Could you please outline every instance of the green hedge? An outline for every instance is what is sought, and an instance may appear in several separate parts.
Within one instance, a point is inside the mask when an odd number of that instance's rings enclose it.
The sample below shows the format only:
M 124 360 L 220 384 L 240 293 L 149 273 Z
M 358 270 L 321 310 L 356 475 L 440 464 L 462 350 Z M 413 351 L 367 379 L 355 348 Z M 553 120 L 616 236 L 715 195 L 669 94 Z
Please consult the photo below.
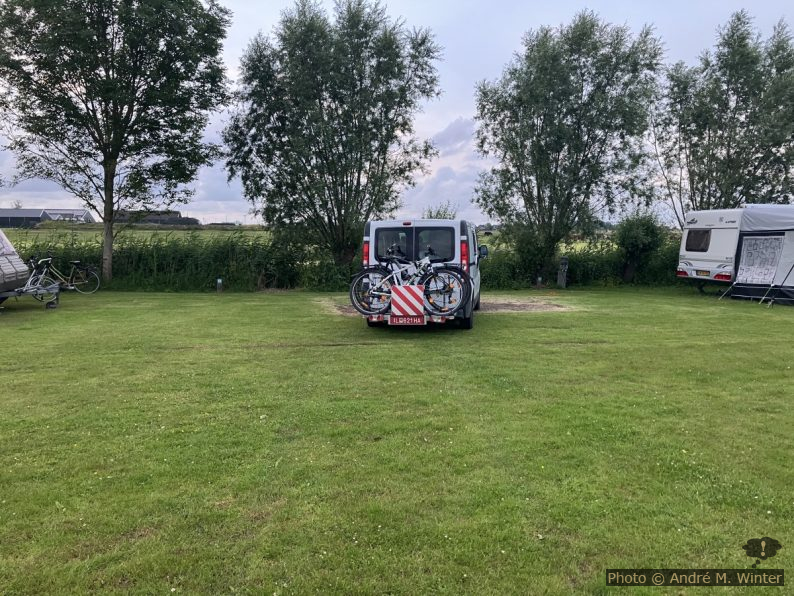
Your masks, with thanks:
M 337 266 L 327 257 L 310 250 L 286 243 L 272 243 L 269 237 L 240 233 L 224 235 L 206 235 L 197 232 L 184 235 L 122 236 L 116 241 L 114 253 L 114 278 L 110 288 L 129 290 L 208 291 L 215 290 L 217 277 L 223 278 L 224 289 L 232 291 L 252 291 L 270 288 L 302 288 L 327 291 L 345 291 L 358 265 Z M 566 251 L 569 262 L 568 281 L 570 285 L 616 285 L 621 283 L 624 260 L 620 249 L 608 242 Z M 102 247 L 97 240 L 88 240 L 76 234 L 65 233 L 59 236 L 33 237 L 15 243 L 22 257 L 51 255 L 66 268 L 69 260 L 77 260 L 100 267 Z M 534 284 L 533 272 L 523 270 L 520 261 L 510 249 L 492 250 L 488 259 L 482 261 L 482 283 L 484 289 L 492 290 L 524 288 Z M 661 247 L 643 260 L 636 272 L 635 284 L 674 284 L 680 240 L 671 234 Z M 546 279 L 546 283 L 553 285 L 556 279 Z
M 624 263 L 624 255 L 621 249 L 609 243 L 602 243 L 566 251 L 563 256 L 568 257 L 568 284 L 576 286 L 597 285 L 610 286 L 622 284 Z M 513 252 L 507 250 L 495 251 L 481 265 L 483 289 L 511 289 L 528 287 L 535 283 L 532 272 L 522 271 L 520 261 Z M 680 238 L 671 233 L 665 240 L 660 248 L 653 252 L 641 262 L 636 272 L 634 283 L 640 285 L 670 285 L 678 282 L 675 274 L 678 262 Z M 554 285 L 556 278 L 545 280 L 547 284 Z

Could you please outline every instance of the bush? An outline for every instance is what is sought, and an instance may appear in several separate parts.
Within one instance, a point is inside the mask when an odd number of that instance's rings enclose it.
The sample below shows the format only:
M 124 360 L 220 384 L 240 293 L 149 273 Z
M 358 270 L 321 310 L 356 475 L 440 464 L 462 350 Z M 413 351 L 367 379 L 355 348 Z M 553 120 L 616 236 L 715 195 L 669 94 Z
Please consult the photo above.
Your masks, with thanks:
M 565 256 L 569 258 L 568 283 L 572 285 L 589 285 L 593 284 L 608 285 L 615 285 L 620 283 L 620 274 L 622 261 L 619 250 L 613 245 L 607 242 L 602 242 L 595 244 L 587 245 L 582 248 L 569 251 Z
M 526 280 L 522 280 L 519 271 L 517 259 L 513 251 L 495 250 L 489 254 L 488 258 L 480 261 L 481 273 L 481 282 L 482 288 L 488 290 L 513 289 L 527 285 Z
M 676 276 L 680 250 L 681 234 L 665 230 L 665 236 L 660 247 L 645 258 L 637 269 L 634 281 L 639 284 L 654 285 L 670 285 L 682 282 Z
M 660 249 L 667 235 L 667 229 L 659 223 L 658 219 L 653 213 L 637 211 L 620 221 L 615 230 L 614 238 L 616 245 L 620 249 L 623 261 L 622 268 L 622 280 L 627 283 L 634 281 L 637 270 L 641 265 L 647 263 L 650 257 Z

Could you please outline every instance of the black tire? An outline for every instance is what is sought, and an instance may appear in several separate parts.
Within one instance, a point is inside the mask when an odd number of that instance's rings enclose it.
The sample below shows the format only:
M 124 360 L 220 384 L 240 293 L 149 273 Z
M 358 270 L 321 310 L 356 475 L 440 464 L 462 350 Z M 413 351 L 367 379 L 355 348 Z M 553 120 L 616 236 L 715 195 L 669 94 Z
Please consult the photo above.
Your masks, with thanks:
M 459 321 L 459 325 L 461 329 L 470 330 L 473 328 L 474 318 L 474 312 L 472 312 L 469 317 L 460 319 Z
M 56 298 L 56 293 L 48 290 L 45 290 L 40 293 L 32 293 L 33 298 L 39 301 L 48 303 Z M 55 280 L 48 276 L 44 276 L 39 280 L 38 285 L 41 288 L 51 288 L 52 286 L 59 285 Z
M 374 321 L 367 319 L 366 323 L 368 327 L 381 327 L 385 324 L 381 321 Z
M 473 308 L 474 311 L 479 311 L 480 309 L 481 303 L 480 305 L 481 297 L 479 294 L 476 302 Z
M 452 316 L 468 303 L 471 291 L 471 285 L 467 275 L 463 271 L 456 269 L 443 267 L 435 269 L 422 277 L 419 283 L 424 286 L 425 308 L 431 315 L 442 316 Z
M 389 309 L 391 300 L 391 281 L 385 281 L 378 294 L 373 294 L 372 289 L 379 286 L 391 273 L 386 267 L 375 267 L 366 269 L 357 274 L 351 283 L 349 296 L 353 307 L 361 314 L 367 316 L 384 314 Z
M 84 294 L 90 294 L 94 293 L 99 289 L 100 283 L 100 279 L 97 273 L 90 269 L 78 269 L 75 273 L 71 284 L 77 292 Z

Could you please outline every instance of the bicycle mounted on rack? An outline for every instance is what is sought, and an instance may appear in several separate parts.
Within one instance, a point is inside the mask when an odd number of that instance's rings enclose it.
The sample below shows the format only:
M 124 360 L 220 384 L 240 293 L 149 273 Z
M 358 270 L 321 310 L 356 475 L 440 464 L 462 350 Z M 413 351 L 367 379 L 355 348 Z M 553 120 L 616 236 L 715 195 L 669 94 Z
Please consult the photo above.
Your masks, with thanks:
M 351 284 L 350 294 L 351 302 L 358 312 L 368 317 L 379 317 L 384 315 L 389 324 L 425 324 L 428 320 L 440 322 L 453 317 L 469 300 L 472 288 L 468 274 L 460 268 L 442 263 L 433 263 L 432 258 L 435 253 L 429 244 L 423 258 L 417 261 L 409 260 L 397 244 L 392 244 L 378 265 L 365 268 L 355 276 Z

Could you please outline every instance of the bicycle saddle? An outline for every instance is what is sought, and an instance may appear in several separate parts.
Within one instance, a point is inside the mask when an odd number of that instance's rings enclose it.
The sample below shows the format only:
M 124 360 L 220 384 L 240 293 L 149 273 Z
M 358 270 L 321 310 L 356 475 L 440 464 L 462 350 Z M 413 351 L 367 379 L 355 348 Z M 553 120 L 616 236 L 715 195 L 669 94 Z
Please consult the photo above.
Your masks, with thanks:
M 69 261 L 69 263 L 75 265 L 79 265 L 80 263 L 80 261 L 78 260 L 72 260 L 74 261 Z

